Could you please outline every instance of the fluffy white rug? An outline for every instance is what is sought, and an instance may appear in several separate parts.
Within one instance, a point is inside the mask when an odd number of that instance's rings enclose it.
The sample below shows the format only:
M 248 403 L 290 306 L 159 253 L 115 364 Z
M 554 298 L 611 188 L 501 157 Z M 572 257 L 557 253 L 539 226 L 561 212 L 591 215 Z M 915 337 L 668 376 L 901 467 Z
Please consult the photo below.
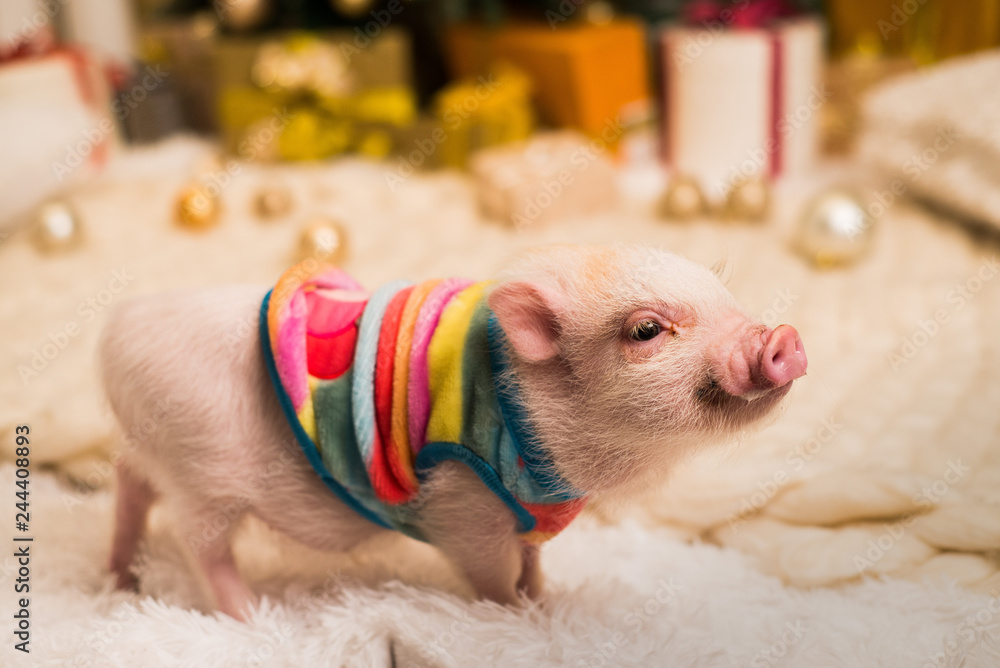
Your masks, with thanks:
M 618 211 L 519 231 L 480 219 L 469 181 L 454 174 L 414 177 L 394 191 L 387 187 L 382 167 L 352 161 L 319 166 L 243 166 L 224 190 L 221 225 L 202 234 L 178 230 L 171 220 L 173 198 L 211 149 L 180 140 L 123 157 L 101 181 L 68 196 L 88 227 L 85 247 L 61 256 L 39 256 L 23 233 L 0 245 L 0 284 L 19 286 L 0 302 L 5 324 L 0 357 L 0 435 L 8 459 L 14 424 L 33 426 L 35 465 L 49 461 L 98 486 L 110 480 L 103 454 L 114 442 L 97 386 L 92 351 L 107 306 L 127 295 L 193 285 L 272 280 L 291 262 L 300 224 L 313 213 L 335 216 L 348 228 L 352 246 L 346 268 L 369 286 L 402 276 L 487 275 L 518 249 L 541 243 L 639 241 L 670 247 L 706 264 L 728 258 L 731 291 L 771 325 L 787 320 L 800 330 L 810 356 L 810 375 L 797 384 L 778 423 L 736 447 L 709 454 L 677 470 L 665 488 L 635 511 L 596 510 L 610 520 L 634 514 L 641 523 L 606 529 L 594 523 L 576 526 L 549 547 L 544 557 L 554 592 L 545 605 L 519 612 L 460 602 L 437 591 L 462 592 L 460 582 L 425 547 L 375 546 L 349 557 L 323 559 L 263 537 L 258 527 L 244 536 L 241 565 L 271 602 L 250 627 L 188 611 L 204 598 L 158 516 L 143 571 L 144 599 L 109 591 L 103 568 L 111 519 L 104 491 L 77 505 L 40 474 L 32 498 L 36 529 L 33 658 L 41 665 L 378 665 L 389 661 L 389 637 L 400 665 L 560 665 L 996 666 L 997 599 L 1000 583 L 995 555 L 1000 548 L 1000 337 L 1000 281 L 988 276 L 960 306 L 947 296 L 973 279 L 997 250 L 899 200 L 878 220 L 872 256 L 846 270 L 818 273 L 789 250 L 788 241 L 805 188 L 779 192 L 777 214 L 768 225 L 666 224 L 653 216 L 653 201 L 628 196 Z M 271 223 L 255 221 L 252 198 L 262 183 L 285 182 L 296 197 L 294 213 Z M 72 321 L 80 331 L 26 384 L 16 371 Z M 114 271 L 125 269 L 134 277 L 122 293 L 107 291 Z M 916 583 L 859 581 L 862 573 L 905 577 Z M 921 327 L 941 308 L 947 318 L 930 336 Z M 95 318 L 85 318 L 87 300 L 106 298 Z M 672 577 L 677 592 L 665 602 L 655 596 Z M 781 582 L 807 587 L 841 583 L 842 589 L 799 591 Z M 3 589 L 10 592 L 13 561 L 6 558 Z M 700 540 L 736 548 L 747 555 L 696 543 Z M 959 582 L 967 591 L 937 588 Z M 409 586 L 383 584 L 397 577 Z
M 153 514 L 152 534 L 142 554 L 142 593 L 114 592 L 104 567 L 110 536 L 112 499 L 107 492 L 90 493 L 61 485 L 49 474 L 35 474 L 32 495 L 34 536 L 31 582 L 32 642 L 29 657 L 12 651 L 9 632 L 0 657 L 0 665 L 154 667 L 312 666 L 407 667 L 523 666 L 816 667 L 988 668 L 1000 665 L 1000 600 L 934 583 L 871 580 L 838 589 L 796 590 L 758 572 L 740 552 L 680 541 L 667 529 L 649 530 L 630 524 L 609 529 L 585 519 L 548 544 L 542 555 L 551 594 L 542 602 L 517 610 L 466 600 L 463 585 L 432 549 L 404 538 L 387 538 L 346 555 L 322 555 L 278 539 L 255 524 L 237 541 L 238 559 L 255 587 L 268 597 L 258 614 L 247 624 L 201 610 L 205 600 L 163 517 Z M 12 619 L 8 593 L 15 576 L 12 558 L 3 559 L 4 619 Z M 13 479 L 10 465 L 0 467 L 0 480 Z M 4 503 L 3 524 L 9 527 L 14 519 Z

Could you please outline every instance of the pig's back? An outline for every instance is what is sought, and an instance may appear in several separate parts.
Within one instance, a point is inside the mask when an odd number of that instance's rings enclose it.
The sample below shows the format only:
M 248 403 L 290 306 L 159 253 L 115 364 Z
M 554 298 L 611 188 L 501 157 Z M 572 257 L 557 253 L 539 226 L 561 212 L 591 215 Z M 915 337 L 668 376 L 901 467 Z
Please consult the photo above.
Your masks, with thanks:
M 239 470 L 241 462 L 249 465 L 256 456 L 252 444 L 260 441 L 261 431 L 276 421 L 277 405 L 269 394 L 258 334 L 259 310 L 266 288 L 238 286 L 214 289 L 179 292 L 142 297 L 123 304 L 113 311 L 102 335 L 99 352 L 105 393 L 126 434 L 140 434 L 138 442 L 126 440 L 129 457 L 170 463 L 194 457 L 207 468 Z

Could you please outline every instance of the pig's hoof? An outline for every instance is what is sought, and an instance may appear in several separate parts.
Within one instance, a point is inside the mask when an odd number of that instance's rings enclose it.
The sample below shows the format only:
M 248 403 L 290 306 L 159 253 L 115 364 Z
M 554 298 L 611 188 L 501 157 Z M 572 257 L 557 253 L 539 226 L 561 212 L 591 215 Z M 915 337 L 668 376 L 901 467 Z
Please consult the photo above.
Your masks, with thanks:
M 138 579 L 129 569 L 118 569 L 116 568 L 112 570 L 116 574 L 115 588 L 119 590 L 130 591 L 138 591 Z
M 239 606 L 230 601 L 220 606 L 218 611 L 241 622 L 248 622 L 253 615 L 253 611 L 257 604 L 256 599 L 249 599 Z

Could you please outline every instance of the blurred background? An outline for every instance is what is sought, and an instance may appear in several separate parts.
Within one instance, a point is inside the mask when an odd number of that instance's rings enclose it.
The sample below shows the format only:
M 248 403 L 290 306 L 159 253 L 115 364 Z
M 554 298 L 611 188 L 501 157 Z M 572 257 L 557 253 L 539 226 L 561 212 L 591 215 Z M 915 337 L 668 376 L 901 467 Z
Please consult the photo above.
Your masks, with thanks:
M 0 218 L 5 228 L 71 183 L 98 173 L 115 154 L 183 133 L 216 141 L 226 156 L 249 162 L 314 162 L 350 155 L 395 163 L 396 176 L 437 168 L 474 169 L 472 156 L 483 149 L 523 141 L 554 130 L 573 130 L 579 142 L 597 138 L 607 145 L 604 158 L 620 168 L 654 159 L 683 179 L 674 214 L 687 214 L 694 197 L 719 206 L 735 182 L 762 182 L 746 190 L 746 215 L 762 218 L 764 193 L 777 177 L 804 174 L 825 157 L 847 155 L 854 149 L 862 124 L 860 98 L 877 82 L 962 55 L 993 48 L 1000 42 L 1000 4 L 992 0 L 887 0 L 872 2 L 845 0 L 536 0 L 4 0 L 0 9 L 0 91 L 3 95 L 4 203 Z
M 719 211 L 750 220 L 767 217 L 773 185 L 813 172 L 823 160 L 853 155 L 864 130 L 879 125 L 877 112 L 865 123 L 861 100 L 878 83 L 992 47 L 1000 43 L 1000 4 L 992 0 L 909 0 L 869 2 L 833 0 L 478 0 L 5 0 L 0 8 L 0 70 L 3 205 L 0 226 L 8 231 L 26 223 L 41 203 L 101 174 L 115 156 L 180 135 L 215 142 L 221 162 L 201 167 L 177 203 L 179 223 L 195 228 L 215 225 L 223 182 L 236 163 L 316 163 L 349 155 L 386 163 L 389 187 L 420 171 L 455 168 L 473 173 L 487 214 L 517 224 L 607 206 L 615 197 L 605 167 L 632 173 L 625 186 L 651 197 L 665 194 L 661 213 L 678 219 Z M 589 141 L 595 146 L 576 160 L 601 164 L 573 187 L 578 192 L 532 217 L 517 208 L 531 198 L 529 176 L 557 175 Z M 260 193 L 263 215 L 277 214 L 290 198 L 279 189 Z M 834 263 L 840 260 L 832 249 L 817 249 Z
M 710 265 L 722 262 L 730 290 L 768 325 L 791 322 L 800 330 L 810 357 L 810 376 L 796 385 L 786 416 L 724 463 L 696 465 L 648 509 L 646 519 L 766 556 L 773 569 L 795 584 L 819 584 L 856 578 L 871 521 L 935 509 L 947 512 L 908 537 L 893 559 L 872 562 L 872 572 L 914 573 L 956 570 L 945 554 L 975 555 L 957 568 L 970 583 L 996 578 L 1000 533 L 998 281 L 993 281 L 1000 207 L 1000 0 L 0 0 L 0 412 L 1 453 L 12 458 L 13 425 L 29 422 L 38 436 L 33 463 L 52 465 L 89 490 L 109 483 L 108 453 L 117 441 L 100 392 L 94 349 L 107 311 L 129 295 L 241 281 L 270 285 L 295 260 L 309 255 L 342 265 L 370 288 L 390 279 L 491 275 L 512 253 L 539 243 L 632 241 L 665 246 Z M 780 549 L 796 555 L 802 525 L 860 541 L 857 549 L 814 543 L 815 549 L 842 560 L 781 559 Z M 941 494 L 919 497 L 924 484 L 944 479 L 956 457 L 973 466 Z M 252 336 L 256 323 L 240 323 L 232 337 Z

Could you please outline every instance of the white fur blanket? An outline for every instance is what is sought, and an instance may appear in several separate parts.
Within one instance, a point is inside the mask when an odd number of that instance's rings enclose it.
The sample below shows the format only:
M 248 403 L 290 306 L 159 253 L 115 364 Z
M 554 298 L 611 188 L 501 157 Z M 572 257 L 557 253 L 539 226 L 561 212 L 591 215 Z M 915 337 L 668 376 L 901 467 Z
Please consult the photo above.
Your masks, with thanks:
M 252 525 L 237 539 L 237 559 L 254 587 L 268 599 L 247 625 L 205 610 L 197 579 L 157 512 L 151 519 L 152 532 L 142 557 L 140 595 L 115 591 L 104 566 L 110 539 L 112 499 L 106 491 L 92 493 L 59 485 L 52 475 L 35 473 L 32 490 L 33 522 L 30 656 L 14 651 L 9 630 L 0 652 L 0 665 L 144 668 L 183 666 L 298 668 L 302 666 L 412 667 L 523 666 L 718 668 L 784 666 L 818 667 L 985 668 L 1000 665 L 1000 600 L 944 585 L 872 580 L 838 589 L 795 590 L 760 572 L 739 552 L 680 541 L 669 529 L 645 529 L 630 523 L 610 529 L 582 519 L 546 546 L 542 556 L 551 591 L 545 601 L 519 610 L 465 600 L 463 585 L 431 548 L 404 538 L 388 537 L 343 556 L 320 555 L 276 538 L 259 525 Z M 9 628 L 13 607 L 9 592 L 17 570 L 11 556 L 0 559 L 3 613 Z M 3 504 L 2 525 L 12 526 L 12 504 Z M 13 468 L 0 465 L 0 479 L 12 480 Z
M 995 117 L 1000 100 L 1000 88 L 982 84 L 1000 78 L 1000 48 L 948 60 L 936 67 L 911 73 L 885 83 L 866 100 L 864 130 L 859 142 L 860 153 L 906 190 L 943 208 L 1000 230 L 1000 126 Z
M 998 584 L 997 562 L 989 555 L 1000 548 L 1000 330 L 1000 283 L 990 259 L 999 255 L 996 245 L 977 244 L 963 231 L 900 199 L 876 222 L 873 253 L 855 267 L 818 273 L 789 249 L 788 238 L 805 189 L 793 186 L 778 195 L 779 209 L 770 224 L 666 223 L 654 218 L 652 202 L 629 196 L 618 210 L 572 221 L 513 230 L 479 217 L 471 181 L 456 174 L 417 176 L 390 190 L 382 166 L 352 161 L 320 166 L 241 166 L 223 192 L 221 225 L 204 233 L 181 230 L 172 222 L 172 200 L 209 152 L 205 145 L 180 140 L 124 156 L 103 180 L 71 196 L 87 229 L 86 246 L 63 255 L 39 256 L 23 233 L 0 245 L 0 284 L 19 287 L 0 302 L 6 316 L 0 358 L 0 436 L 8 449 L 14 424 L 29 422 L 40 439 L 35 462 L 56 462 L 90 484 L 105 484 L 99 460 L 112 443 L 110 418 L 99 393 L 92 355 L 103 317 L 114 303 L 128 295 L 185 286 L 240 282 L 270 283 L 292 261 L 302 220 L 321 212 L 344 222 L 352 247 L 345 267 L 365 284 L 377 285 L 402 276 L 415 280 L 448 275 L 485 276 L 520 249 L 541 243 L 637 241 L 663 245 L 707 264 L 728 260 L 729 287 L 751 312 L 771 323 L 790 322 L 801 331 L 810 359 L 809 376 L 797 382 L 777 423 L 742 444 L 714 451 L 676 471 L 662 492 L 638 510 L 645 525 L 667 526 L 757 555 L 763 569 L 802 586 L 850 581 L 862 574 L 892 573 L 917 579 L 944 574 L 986 592 Z M 254 219 L 251 202 L 261 183 L 285 183 L 295 194 L 295 210 L 284 219 L 266 223 Z M 24 381 L 18 373 L 71 322 L 79 330 L 37 374 Z M 109 290 L 115 271 L 129 276 L 123 291 Z

